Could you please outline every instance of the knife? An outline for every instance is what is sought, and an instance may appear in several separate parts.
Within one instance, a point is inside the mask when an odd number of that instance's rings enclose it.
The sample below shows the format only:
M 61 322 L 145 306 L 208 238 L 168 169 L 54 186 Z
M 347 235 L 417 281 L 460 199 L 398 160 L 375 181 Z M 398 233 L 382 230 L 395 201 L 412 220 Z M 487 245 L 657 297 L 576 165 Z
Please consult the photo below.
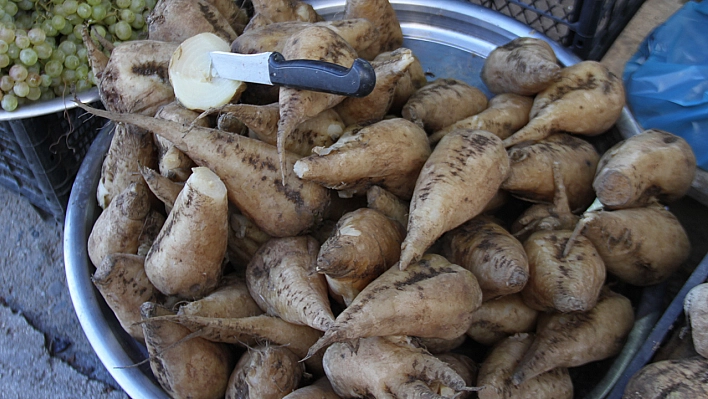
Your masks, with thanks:
M 357 58 L 350 69 L 337 64 L 321 61 L 304 59 L 286 60 L 279 52 L 268 52 L 253 54 L 244 54 L 216 51 L 210 52 L 212 76 L 216 76 L 233 80 L 270 85 L 280 85 L 293 88 L 309 90 L 354 97 L 364 97 L 373 91 L 376 80 L 374 69 L 367 61 Z

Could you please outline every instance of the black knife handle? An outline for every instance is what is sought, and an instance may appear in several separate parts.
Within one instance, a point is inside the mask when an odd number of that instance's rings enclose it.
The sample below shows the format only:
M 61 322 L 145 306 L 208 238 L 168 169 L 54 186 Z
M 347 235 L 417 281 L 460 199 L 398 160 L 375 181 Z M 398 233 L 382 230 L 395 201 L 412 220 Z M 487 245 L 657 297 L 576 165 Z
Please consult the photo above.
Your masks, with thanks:
M 373 91 L 376 81 L 375 72 L 371 64 L 364 60 L 359 58 L 355 60 L 351 68 L 347 68 L 337 64 L 314 60 L 301 59 L 287 60 L 278 52 L 274 52 L 269 59 L 269 71 L 271 83 L 299 89 L 310 90 L 355 97 L 364 97 Z

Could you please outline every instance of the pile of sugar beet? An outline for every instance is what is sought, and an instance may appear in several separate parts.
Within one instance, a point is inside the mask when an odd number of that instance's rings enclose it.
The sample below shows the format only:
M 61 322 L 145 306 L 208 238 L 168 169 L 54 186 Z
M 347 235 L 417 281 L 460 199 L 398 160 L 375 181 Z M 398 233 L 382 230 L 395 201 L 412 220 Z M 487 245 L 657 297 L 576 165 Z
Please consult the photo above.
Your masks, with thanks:
M 696 168 L 694 153 L 683 139 L 668 132 L 649 130 L 620 142 L 602 154 L 587 140 L 607 132 L 619 118 L 625 103 L 623 83 L 600 63 L 585 61 L 563 68 L 547 42 L 521 37 L 495 49 L 485 60 L 480 76 L 493 98 L 465 82 L 441 76 L 428 81 L 413 51 L 402 47 L 401 27 L 388 0 L 349 0 L 336 20 L 326 21 L 305 2 L 253 0 L 250 10 L 230 0 L 160 0 L 149 19 L 149 38 L 116 45 L 91 39 L 90 27 L 83 32 L 105 110 L 79 106 L 117 124 L 102 167 L 97 199 L 102 210 L 88 238 L 88 254 L 96 270 L 91 278 L 124 329 L 148 348 L 150 368 L 165 391 L 174 398 L 573 398 L 574 383 L 569 370 L 618 355 L 634 323 L 633 304 L 616 286 L 646 287 L 667 280 L 689 256 L 690 246 L 686 231 L 666 206 L 688 193 Z M 224 48 L 243 53 L 279 51 L 288 59 L 317 59 L 349 67 L 357 57 L 369 60 L 377 75 L 375 91 L 362 98 L 236 82 L 228 95 L 216 93 L 229 85 L 208 74 L 208 51 Z M 695 397 L 706 396 L 706 360 L 698 355 L 689 365 L 663 364 L 639 384 L 629 383 L 627 398 L 662 398 L 679 384 Z M 706 298 L 695 297 L 691 322 L 706 323 Z M 703 327 L 693 337 L 707 343 Z

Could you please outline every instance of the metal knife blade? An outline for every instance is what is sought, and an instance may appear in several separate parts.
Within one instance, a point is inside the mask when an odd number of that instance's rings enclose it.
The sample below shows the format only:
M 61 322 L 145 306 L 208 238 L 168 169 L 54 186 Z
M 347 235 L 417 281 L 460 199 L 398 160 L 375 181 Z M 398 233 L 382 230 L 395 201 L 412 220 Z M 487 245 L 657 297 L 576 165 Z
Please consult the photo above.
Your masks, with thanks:
M 362 59 L 356 59 L 350 69 L 337 64 L 314 60 L 299 59 L 295 60 L 286 60 L 279 52 L 270 52 L 254 54 L 243 54 L 215 51 L 210 53 L 212 68 L 211 75 L 233 80 L 271 85 L 279 85 L 295 88 L 355 97 L 363 97 L 372 92 L 376 82 L 375 70 L 368 62 Z

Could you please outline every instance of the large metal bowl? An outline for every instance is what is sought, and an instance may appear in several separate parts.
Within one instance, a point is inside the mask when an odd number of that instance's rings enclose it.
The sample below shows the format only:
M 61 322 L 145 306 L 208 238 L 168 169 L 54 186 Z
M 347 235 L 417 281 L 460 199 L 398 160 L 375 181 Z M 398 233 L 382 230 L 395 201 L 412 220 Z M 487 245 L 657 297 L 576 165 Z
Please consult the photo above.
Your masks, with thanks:
M 132 366 L 146 358 L 146 349 L 124 332 L 92 283 L 90 278 L 94 270 L 88 258 L 86 244 L 89 233 L 99 213 L 95 195 L 103 159 L 110 143 L 111 124 L 101 132 L 84 160 L 73 187 L 65 220 L 64 249 L 67 282 L 78 318 L 90 343 L 105 366 L 128 395 L 135 398 L 168 398 L 153 376 L 147 365 Z M 524 25 L 499 13 L 466 2 L 454 1 L 391 0 L 404 32 L 406 47 L 411 48 L 420 59 L 425 71 L 435 77 L 454 77 L 484 89 L 479 75 L 484 59 L 494 48 L 520 36 L 540 37 L 548 40 L 563 65 L 571 65 L 579 61 L 573 54 Z M 344 0 L 336 1 L 310 1 L 325 18 L 334 19 L 343 11 Z M 626 109 L 616 127 L 623 137 L 639 133 L 638 126 Z M 609 376 L 593 395 L 601 398 L 614 381 Z M 645 328 L 634 333 L 633 342 L 641 342 L 645 336 Z M 642 319 L 646 325 L 652 325 L 655 319 Z M 646 307 L 644 313 L 651 314 L 651 307 Z M 628 351 L 635 346 L 630 345 Z

